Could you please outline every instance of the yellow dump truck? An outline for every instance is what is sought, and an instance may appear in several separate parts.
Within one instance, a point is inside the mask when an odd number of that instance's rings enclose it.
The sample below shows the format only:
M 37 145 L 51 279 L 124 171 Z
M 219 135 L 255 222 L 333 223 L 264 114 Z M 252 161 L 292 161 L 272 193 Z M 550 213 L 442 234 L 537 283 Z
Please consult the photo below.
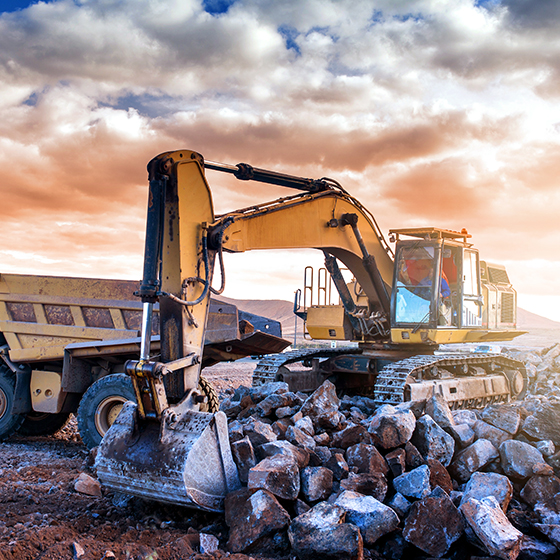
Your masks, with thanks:
M 127 400 L 136 400 L 130 379 L 125 373 L 125 362 L 139 354 L 143 304 L 133 295 L 140 285 L 136 281 L 0 274 L 0 440 L 16 432 L 26 435 L 44 435 L 53 433 L 63 426 L 71 413 L 76 413 L 81 437 L 88 447 L 96 446 Z M 236 306 L 213 299 L 210 306 L 202 363 L 203 367 L 249 355 L 280 351 L 289 344 L 282 339 L 280 323 L 238 310 Z M 211 412 L 217 411 L 217 398 L 211 386 L 202 378 L 199 386 L 206 399 L 204 406 Z M 152 352 L 159 353 L 159 309 L 155 308 L 152 325 Z

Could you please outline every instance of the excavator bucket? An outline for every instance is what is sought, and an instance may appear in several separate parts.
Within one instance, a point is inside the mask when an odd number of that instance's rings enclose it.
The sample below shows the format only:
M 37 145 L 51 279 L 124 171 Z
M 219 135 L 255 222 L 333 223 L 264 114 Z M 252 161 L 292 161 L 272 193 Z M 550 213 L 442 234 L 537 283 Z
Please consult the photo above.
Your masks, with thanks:
M 223 412 L 211 413 L 186 411 L 178 421 L 173 421 L 172 416 L 164 418 L 162 422 L 138 421 L 137 405 L 132 402 L 127 402 L 116 420 L 105 435 L 99 447 L 95 465 L 98 477 L 103 485 L 113 490 L 153 500 L 215 512 L 223 511 L 224 495 L 240 487 L 237 469 L 232 457 L 229 442 L 226 417 Z

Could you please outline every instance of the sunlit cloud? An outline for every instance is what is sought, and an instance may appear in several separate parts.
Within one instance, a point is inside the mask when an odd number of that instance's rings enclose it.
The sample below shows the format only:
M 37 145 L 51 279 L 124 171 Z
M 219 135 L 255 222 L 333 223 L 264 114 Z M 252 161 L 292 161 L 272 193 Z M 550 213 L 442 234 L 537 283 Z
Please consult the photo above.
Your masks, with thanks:
M 146 164 L 154 155 L 171 149 L 194 149 L 212 161 L 242 162 L 308 177 L 333 176 L 373 211 L 383 228 L 430 225 L 469 230 L 486 259 L 506 262 L 512 279 L 529 303 L 539 296 L 560 294 L 555 274 L 558 237 L 560 150 L 560 10 L 558 2 L 431 0 L 238 0 L 227 2 L 187 0 L 51 0 L 0 13 L 0 193 L 2 200 L 0 270 L 36 273 L 138 277 L 141 273 L 146 197 Z M 301 253 L 279 267 L 280 258 L 248 255 L 230 259 L 228 295 L 257 294 L 265 284 L 290 299 L 309 253 Z M 216 173 L 208 174 L 219 213 L 289 194 L 275 187 L 242 183 Z M 545 263 L 529 282 L 528 263 Z

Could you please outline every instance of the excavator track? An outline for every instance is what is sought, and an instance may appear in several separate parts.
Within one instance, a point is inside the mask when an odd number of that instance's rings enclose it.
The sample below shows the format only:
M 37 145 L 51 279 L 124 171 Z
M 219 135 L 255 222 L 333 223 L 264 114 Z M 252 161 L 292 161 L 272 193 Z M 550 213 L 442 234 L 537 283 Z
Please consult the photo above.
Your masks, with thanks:
M 378 374 L 374 390 L 374 399 L 379 405 L 386 404 L 396 405 L 407 400 L 405 394 L 406 384 L 411 378 L 418 381 L 427 380 L 431 382 L 446 379 L 438 377 L 437 369 L 441 368 L 447 371 L 451 370 L 454 374 L 450 379 L 459 383 L 468 377 L 473 377 L 469 372 L 474 367 L 506 378 L 508 390 L 483 396 L 479 396 L 455 401 L 450 403 L 452 408 L 482 408 L 490 404 L 509 401 L 512 396 L 520 397 L 526 387 L 526 375 L 524 365 L 520 362 L 502 355 L 488 354 L 481 356 L 475 355 L 445 354 L 443 355 L 421 355 L 402 360 L 389 365 L 382 369 Z M 520 372 L 524 382 L 524 387 L 517 391 L 517 395 L 513 394 L 511 387 L 514 382 L 512 377 L 508 376 L 508 371 Z M 480 373 L 473 378 L 484 379 L 485 375 Z
M 512 373 L 520 372 L 526 387 L 526 378 L 525 369 L 522 363 L 502 355 L 494 354 L 465 354 L 452 353 L 436 355 L 418 355 L 391 363 L 383 368 L 378 374 L 374 388 L 373 398 L 378 405 L 388 404 L 395 405 L 406 401 L 412 397 L 406 393 L 413 387 L 415 396 L 424 392 L 442 391 L 444 385 L 465 386 L 468 382 L 477 386 L 475 393 L 464 396 L 460 390 L 455 394 L 446 395 L 452 408 L 482 408 L 490 404 L 509 401 L 513 397 L 519 397 L 525 388 L 512 391 L 513 380 Z M 315 358 L 328 358 L 348 354 L 362 354 L 362 349 L 353 347 L 343 347 L 334 349 L 309 349 L 265 356 L 258 363 L 253 374 L 253 385 L 257 386 L 277 380 L 283 367 L 298 362 Z M 447 391 L 456 392 L 456 387 L 448 387 Z
M 258 363 L 253 373 L 252 380 L 253 386 L 259 386 L 267 383 L 276 381 L 281 368 L 289 364 L 298 362 L 306 359 L 321 358 L 328 358 L 344 354 L 361 354 L 362 350 L 356 347 L 346 347 L 326 349 L 308 349 L 298 350 L 277 354 L 272 354 L 264 356 Z

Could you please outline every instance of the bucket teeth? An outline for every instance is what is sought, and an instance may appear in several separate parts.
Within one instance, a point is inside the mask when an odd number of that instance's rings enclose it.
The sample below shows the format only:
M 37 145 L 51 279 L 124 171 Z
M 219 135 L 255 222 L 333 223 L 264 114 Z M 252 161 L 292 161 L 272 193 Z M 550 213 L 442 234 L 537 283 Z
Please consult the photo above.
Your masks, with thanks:
M 210 511 L 221 512 L 226 494 L 240 487 L 237 470 L 230 451 L 226 417 L 222 411 L 214 414 L 187 410 L 176 422 L 139 421 L 136 403 L 127 402 L 116 420 L 105 435 L 99 447 L 95 465 L 100 482 L 112 490 L 145 498 Z

